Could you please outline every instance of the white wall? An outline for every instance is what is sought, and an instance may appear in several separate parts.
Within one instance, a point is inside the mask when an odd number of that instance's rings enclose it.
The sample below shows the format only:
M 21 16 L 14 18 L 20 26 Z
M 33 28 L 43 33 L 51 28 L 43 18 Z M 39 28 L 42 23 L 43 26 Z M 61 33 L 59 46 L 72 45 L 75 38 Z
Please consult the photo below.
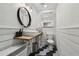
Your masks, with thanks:
M 32 5 L 33 9 L 32 7 L 32 12 L 30 12 L 32 21 L 31 24 L 30 28 L 31 27 L 32 27 L 36 28 L 41 26 L 41 21 L 40 17 L 39 12 L 36 11 L 36 10 Z
M 16 28 L 20 28 L 21 26 L 18 21 L 17 18 L 17 9 L 22 6 L 26 6 L 23 4 L 19 4 L 21 3 L 17 4 L 8 3 L 4 4 L 0 4 L 1 9 L 0 10 L 0 27 L 5 27 Z M 32 23 L 30 27 L 36 27 L 34 28 L 39 27 L 40 27 L 41 23 L 40 25 L 40 16 L 39 15 L 34 8 L 32 8 L 32 12 L 30 12 L 32 21 L 31 23 Z M 33 6 L 32 5 L 32 7 L 33 7 Z
M 58 50 L 60 55 L 69 56 L 76 56 L 74 55 L 79 56 L 79 4 L 75 3 L 62 3 L 64 4 L 60 3 L 62 4 L 58 4 L 56 16 L 57 17 L 56 20 L 57 21 L 56 24 L 57 28 L 56 33 L 56 39 Z M 62 29 L 57 29 L 60 28 Z
M 21 29 L 21 26 L 18 21 L 17 16 L 17 11 L 19 7 L 23 7 L 26 5 L 19 3 L 5 3 L 3 4 L 4 3 L 0 4 L 0 51 L 5 50 L 7 48 L 8 48 L 13 45 L 19 43 L 18 40 L 14 40 L 13 38 L 15 34 L 15 32 L 19 30 L 20 27 Z M 31 14 L 32 22 L 31 26 L 29 27 L 34 27 L 35 28 L 40 26 L 40 20 L 39 15 L 35 10 L 33 7 L 33 12 L 29 13 Z
M 12 27 L 16 28 L 19 27 L 17 28 L 21 27 L 19 24 L 18 20 L 17 19 L 17 9 L 22 6 L 25 6 L 22 4 L 18 4 L 6 3 L 5 4 L 1 3 L 0 6 L 0 27 Z
M 78 21 L 79 17 L 79 4 L 77 3 L 71 3 L 73 4 L 70 3 L 66 4 L 68 3 L 64 3 L 62 4 L 58 4 L 57 9 L 57 27 L 63 28 L 64 27 L 71 27 L 75 26 L 73 27 L 77 26 L 75 27 L 79 26 L 79 19 Z
M 6 3 L 0 3 L 0 50 L 2 50 L 9 47 L 10 46 L 15 44 L 19 41 L 14 40 L 13 38 L 15 34 L 15 32 L 19 30 L 20 27 L 21 29 L 21 26 L 18 21 L 17 18 L 17 9 L 22 6 L 24 6 L 24 4 L 17 4 L 13 3 L 15 4 L 10 3 L 12 4 L 8 3 L 10 4 Z

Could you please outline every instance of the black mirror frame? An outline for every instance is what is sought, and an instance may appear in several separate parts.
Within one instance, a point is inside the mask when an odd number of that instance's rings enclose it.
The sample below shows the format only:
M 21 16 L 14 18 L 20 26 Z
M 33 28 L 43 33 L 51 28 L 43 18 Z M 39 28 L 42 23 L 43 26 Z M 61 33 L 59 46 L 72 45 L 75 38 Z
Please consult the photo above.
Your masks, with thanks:
M 17 17 L 20 24 L 25 28 L 29 27 L 31 24 L 31 16 L 28 10 L 24 7 L 20 7 L 19 9 L 18 7 L 17 13 Z M 21 8 L 23 8 L 27 11 L 29 18 L 29 22 L 27 26 L 24 25 L 21 20 L 20 16 L 20 12 Z

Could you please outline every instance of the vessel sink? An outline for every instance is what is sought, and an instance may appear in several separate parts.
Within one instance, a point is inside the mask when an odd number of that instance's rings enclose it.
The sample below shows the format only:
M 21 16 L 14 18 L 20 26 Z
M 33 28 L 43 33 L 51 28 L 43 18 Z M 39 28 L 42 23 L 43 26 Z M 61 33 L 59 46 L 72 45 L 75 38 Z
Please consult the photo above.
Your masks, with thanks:
M 24 32 L 23 35 L 28 36 L 32 36 L 30 37 L 35 36 L 38 35 L 36 34 L 40 32 Z

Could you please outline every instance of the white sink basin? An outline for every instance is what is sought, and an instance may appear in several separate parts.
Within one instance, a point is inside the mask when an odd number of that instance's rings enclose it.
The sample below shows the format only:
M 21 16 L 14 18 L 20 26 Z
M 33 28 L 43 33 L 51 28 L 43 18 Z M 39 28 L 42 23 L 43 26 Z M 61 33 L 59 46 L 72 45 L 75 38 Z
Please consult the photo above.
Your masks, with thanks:
M 24 32 L 39 32 L 36 30 L 24 30 Z

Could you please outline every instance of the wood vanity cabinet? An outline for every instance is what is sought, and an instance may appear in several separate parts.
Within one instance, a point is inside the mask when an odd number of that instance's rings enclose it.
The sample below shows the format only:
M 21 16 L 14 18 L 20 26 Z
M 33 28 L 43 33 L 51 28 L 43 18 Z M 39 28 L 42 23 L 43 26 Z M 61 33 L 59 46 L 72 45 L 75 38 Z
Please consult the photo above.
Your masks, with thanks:
M 30 34 L 34 34 L 32 35 L 28 35 L 28 34 L 20 36 L 21 37 L 16 37 L 17 40 L 20 40 L 26 42 L 27 44 L 26 49 L 27 47 L 27 55 L 29 55 L 31 53 L 35 52 L 40 48 L 42 36 L 43 33 L 42 32 L 34 33 L 34 32 Z

